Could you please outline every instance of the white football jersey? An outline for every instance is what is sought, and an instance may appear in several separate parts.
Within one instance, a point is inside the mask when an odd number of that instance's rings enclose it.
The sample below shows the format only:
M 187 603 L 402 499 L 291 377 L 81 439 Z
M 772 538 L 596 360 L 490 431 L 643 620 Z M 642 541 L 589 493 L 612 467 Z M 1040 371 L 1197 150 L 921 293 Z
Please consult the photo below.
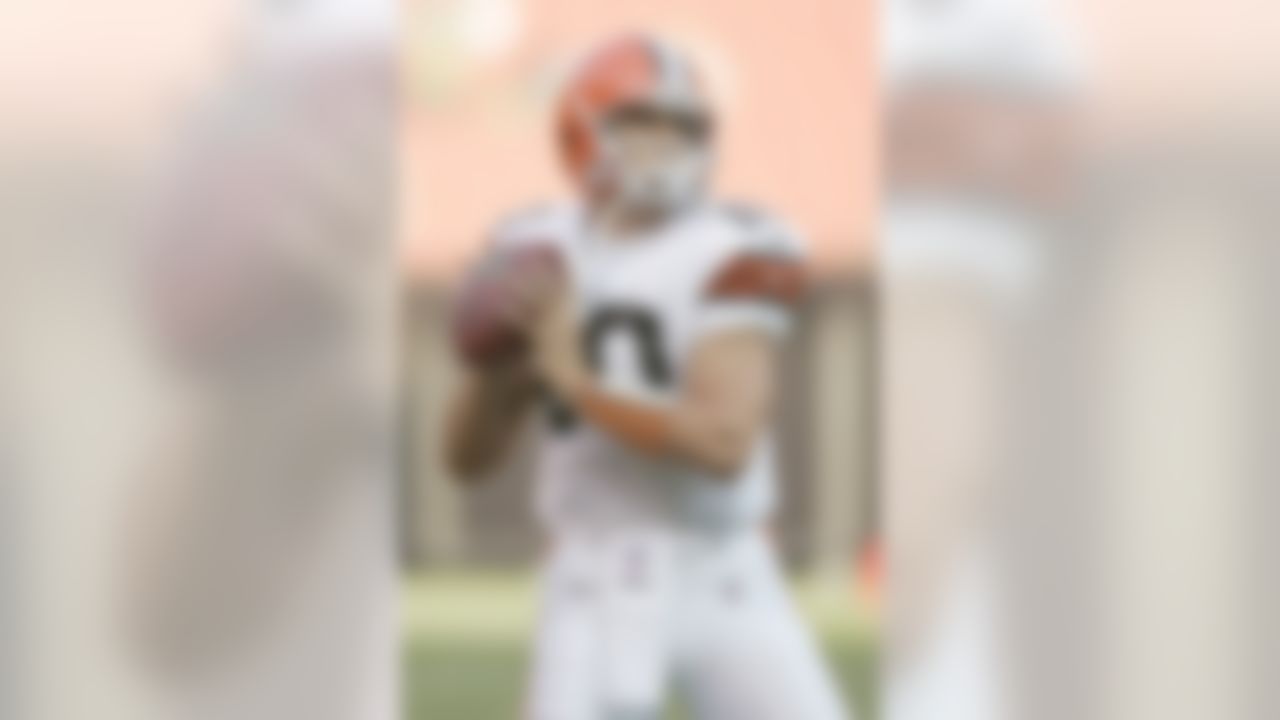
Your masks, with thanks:
M 769 216 L 743 206 L 708 205 L 691 211 L 649 234 L 620 239 L 601 236 L 588 226 L 581 208 L 557 206 L 527 212 L 504 224 L 495 240 L 500 244 L 550 244 L 558 249 L 569 270 L 582 329 L 583 351 L 606 389 L 628 398 L 657 405 L 671 402 L 679 393 L 685 361 L 700 340 L 718 332 L 755 327 L 772 334 L 785 334 L 790 324 L 789 309 L 781 303 L 747 295 L 726 298 L 712 294 L 713 283 L 738 261 L 768 257 L 795 263 L 804 257 L 798 237 Z M 549 397 L 540 432 L 537 499 L 540 517 L 554 532 L 635 525 L 673 526 L 708 531 L 726 531 L 757 523 L 770 513 L 775 502 L 774 449 L 770 431 L 762 434 L 740 476 L 726 481 L 684 464 L 645 456 L 589 425 Z

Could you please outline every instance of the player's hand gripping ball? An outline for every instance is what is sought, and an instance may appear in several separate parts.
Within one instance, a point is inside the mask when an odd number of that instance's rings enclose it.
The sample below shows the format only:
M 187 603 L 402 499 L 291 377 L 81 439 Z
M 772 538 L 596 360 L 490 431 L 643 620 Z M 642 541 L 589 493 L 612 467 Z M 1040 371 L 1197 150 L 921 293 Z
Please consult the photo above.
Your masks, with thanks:
M 564 270 L 559 253 L 550 245 L 540 244 L 513 248 L 503 248 L 490 252 L 469 274 L 455 300 L 452 322 L 453 342 L 460 357 L 470 366 L 481 369 L 505 365 L 526 358 L 530 346 L 528 328 L 555 287 L 561 281 Z

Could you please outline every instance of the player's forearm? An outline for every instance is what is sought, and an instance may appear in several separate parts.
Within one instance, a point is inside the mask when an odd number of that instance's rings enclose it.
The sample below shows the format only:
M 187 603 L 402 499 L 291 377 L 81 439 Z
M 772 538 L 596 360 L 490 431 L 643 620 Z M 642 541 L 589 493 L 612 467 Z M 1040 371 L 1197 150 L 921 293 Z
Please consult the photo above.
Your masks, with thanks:
M 749 418 L 731 417 L 719 412 L 699 412 L 696 408 L 682 407 L 671 413 L 673 454 L 701 467 L 715 475 L 728 478 L 737 477 L 749 461 L 759 433 L 757 424 Z
M 601 388 L 592 379 L 578 379 L 570 391 L 571 401 L 586 420 L 624 444 L 641 453 L 674 460 L 692 465 L 713 475 L 727 478 L 736 476 L 749 459 L 758 433 L 757 423 L 751 418 L 685 401 L 666 407 L 658 407 L 621 397 Z
M 458 480 L 470 481 L 485 477 L 498 468 L 511 452 L 524 420 L 536 396 L 536 385 L 528 378 L 506 377 L 490 377 L 475 375 L 466 378 L 453 399 L 446 427 L 445 456 L 450 470 Z

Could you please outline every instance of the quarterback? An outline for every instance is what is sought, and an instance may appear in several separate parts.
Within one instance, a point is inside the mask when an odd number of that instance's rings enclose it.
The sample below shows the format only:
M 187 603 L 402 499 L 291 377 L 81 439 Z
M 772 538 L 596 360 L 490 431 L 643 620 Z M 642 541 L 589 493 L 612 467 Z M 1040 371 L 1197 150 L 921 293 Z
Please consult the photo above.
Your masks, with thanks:
M 840 720 L 846 717 L 816 646 L 791 604 L 767 531 L 776 490 L 770 422 L 778 354 L 804 283 L 802 244 L 781 222 L 751 207 L 714 203 L 706 197 L 713 157 L 714 118 L 694 67 L 667 43 L 647 36 L 629 35 L 608 41 L 589 54 L 563 90 L 555 119 L 562 158 L 579 191 L 579 202 L 521 212 L 499 226 L 484 261 L 459 294 L 453 335 L 468 368 L 452 399 L 445 443 L 449 462 L 458 477 L 483 477 L 499 464 L 527 424 L 538 432 L 537 510 L 551 542 L 543 573 L 543 600 L 526 703 L 527 720 L 657 720 L 671 695 L 678 693 L 698 720 Z

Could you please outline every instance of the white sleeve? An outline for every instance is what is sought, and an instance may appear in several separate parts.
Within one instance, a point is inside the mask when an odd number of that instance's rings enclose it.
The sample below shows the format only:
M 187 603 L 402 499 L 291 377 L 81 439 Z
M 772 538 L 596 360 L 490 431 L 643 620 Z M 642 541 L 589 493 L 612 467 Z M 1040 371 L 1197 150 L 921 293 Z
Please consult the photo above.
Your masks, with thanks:
M 771 303 L 735 300 L 710 303 L 701 310 L 695 334 L 702 336 L 708 336 L 720 333 L 747 330 L 761 331 L 771 336 L 781 339 L 789 335 L 793 324 L 793 312 L 789 309 Z

